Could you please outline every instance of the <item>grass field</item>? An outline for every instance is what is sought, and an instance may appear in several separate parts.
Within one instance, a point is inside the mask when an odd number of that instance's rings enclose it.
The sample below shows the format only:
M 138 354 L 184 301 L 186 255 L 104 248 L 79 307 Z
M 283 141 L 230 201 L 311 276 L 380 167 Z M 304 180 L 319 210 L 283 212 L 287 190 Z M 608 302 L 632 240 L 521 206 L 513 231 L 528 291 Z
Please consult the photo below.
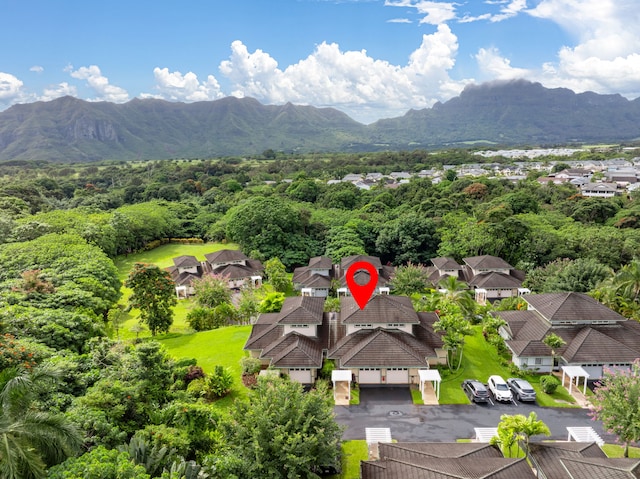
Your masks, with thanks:
M 624 446 L 616 444 L 606 444 L 602 446 L 602 449 L 608 457 L 613 458 L 618 458 L 623 457 L 624 450 Z M 629 458 L 640 458 L 640 448 L 636 447 L 630 447 L 629 452 Z
M 164 337 L 159 337 L 159 342 L 163 344 L 174 358 L 195 358 L 205 372 L 211 372 L 216 365 L 221 365 L 231 371 L 234 378 L 234 382 L 231 393 L 226 397 L 215 403 L 221 407 L 226 407 L 238 398 L 243 398 L 247 396 L 247 390 L 241 382 L 241 374 L 240 359 L 245 356 L 244 345 L 250 334 L 251 326 L 230 326 L 214 330 L 182 335 L 169 334 Z
M 340 475 L 329 476 L 335 479 L 359 479 L 360 475 L 360 460 L 368 460 L 368 448 L 365 440 L 353 440 L 343 442 L 342 447 L 342 471 Z
M 224 249 L 238 249 L 236 244 L 209 243 L 199 244 L 186 244 L 170 243 L 148 251 L 118 257 L 114 262 L 118 270 L 119 279 L 124 282 L 133 266 L 137 262 L 150 263 L 162 268 L 173 266 L 173 258 L 183 255 L 191 255 L 204 262 L 206 254 Z M 178 303 L 174 308 L 174 321 L 169 333 L 187 334 L 193 332 L 186 322 L 186 316 L 193 305 L 193 301 L 188 299 L 178 301 Z M 124 314 L 123 321 L 119 331 L 119 337 L 124 340 L 129 339 L 149 337 L 150 333 L 146 328 L 136 334 L 135 330 L 139 323 L 137 310 L 133 310 Z M 122 296 L 120 304 L 125 305 L 131 292 L 124 284 L 121 288 Z

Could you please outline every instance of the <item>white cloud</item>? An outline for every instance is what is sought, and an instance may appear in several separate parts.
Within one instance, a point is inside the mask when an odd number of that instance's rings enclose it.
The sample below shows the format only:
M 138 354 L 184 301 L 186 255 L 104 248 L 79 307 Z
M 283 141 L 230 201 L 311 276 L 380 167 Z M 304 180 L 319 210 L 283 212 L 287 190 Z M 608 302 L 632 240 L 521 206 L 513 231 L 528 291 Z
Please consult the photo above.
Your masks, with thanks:
M 13 75 L 8 73 L 0 72 L 0 101 L 9 103 L 14 101 L 20 97 L 22 93 L 23 82 Z
M 409 24 L 413 23 L 410 19 L 404 18 L 396 18 L 388 20 L 387 19 L 387 23 L 394 23 Z
M 180 71 L 169 72 L 168 68 L 160 68 L 156 67 L 154 70 L 154 76 L 156 80 L 156 88 L 160 93 L 157 97 L 177 101 L 200 101 L 213 100 L 224 96 L 221 91 L 219 83 L 213 75 L 209 75 L 206 81 L 200 82 L 196 74 L 189 72 L 183 75 Z
M 33 65 L 29 70 L 36 73 L 41 74 L 43 71 L 44 73 L 44 68 L 42 66 L 38 65 Z
M 448 21 L 456 18 L 456 2 L 437 2 L 425 0 L 385 0 L 385 6 L 415 8 L 418 14 L 423 16 L 419 23 L 435 25 L 439 25 Z
M 234 96 L 250 96 L 267 103 L 283 103 L 288 101 L 319 106 L 335 106 L 361 121 L 372 121 L 382 116 L 392 116 L 404 114 L 407 109 L 428 107 L 436 101 L 446 99 L 460 92 L 467 81 L 454 81 L 449 76 L 449 70 L 453 68 L 458 47 L 457 38 L 446 25 L 440 25 L 432 35 L 423 35 L 422 45 L 412 53 L 406 66 L 398 66 L 370 57 L 365 50 L 342 52 L 337 44 L 322 43 L 306 58 L 282 70 L 269 54 L 260 50 L 251 53 L 241 41 L 232 42 L 230 59 L 220 64 L 220 72 L 232 82 Z
M 555 22 L 572 35 L 576 40 L 576 45 L 562 47 L 558 52 L 558 62 L 543 65 L 539 80 L 546 85 L 555 86 L 565 86 L 579 91 L 592 90 L 601 93 L 620 93 L 634 98 L 640 94 L 640 43 L 640 31 L 635 27 L 640 21 L 640 12 L 636 0 L 584 0 L 580 2 L 573 0 L 543 0 L 534 8 L 527 11 L 530 15 Z
M 77 79 L 86 80 L 89 86 L 96 92 L 97 96 L 93 101 L 108 101 L 118 103 L 129 101 L 129 96 L 126 90 L 120 87 L 110 84 L 108 78 L 102 75 L 99 67 L 95 65 L 87 67 L 81 67 L 75 71 L 70 65 L 64 70 L 69 70 L 72 77 Z
M 526 69 L 518 68 L 511 66 L 510 60 L 501 56 L 499 50 L 495 48 L 488 48 L 490 49 L 481 48 L 475 56 L 481 70 L 485 73 L 492 79 L 505 80 L 509 79 L 524 78 L 528 79 L 532 77 L 532 72 Z
M 50 101 L 57 98 L 64 96 L 77 96 L 77 88 L 74 86 L 66 82 L 63 82 L 59 84 L 45 88 L 42 94 L 37 98 L 41 101 Z

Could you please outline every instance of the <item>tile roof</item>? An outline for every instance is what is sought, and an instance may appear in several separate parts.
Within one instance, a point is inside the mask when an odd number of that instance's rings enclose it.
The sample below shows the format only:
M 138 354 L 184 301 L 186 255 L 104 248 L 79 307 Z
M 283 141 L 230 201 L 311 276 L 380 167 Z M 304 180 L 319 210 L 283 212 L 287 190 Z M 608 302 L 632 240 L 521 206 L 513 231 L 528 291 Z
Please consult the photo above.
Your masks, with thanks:
M 356 262 L 363 261 L 367 262 L 371 264 L 378 270 L 382 269 L 382 264 L 379 257 L 364 255 L 353 255 L 341 259 L 340 265 L 341 275 L 344 275 L 348 269 L 352 264 Z
M 487 272 L 485 273 L 481 273 L 474 276 L 469 280 L 469 284 L 478 288 L 484 288 L 513 289 L 521 287 L 522 284 L 522 280 L 507 274 L 496 272 Z
M 514 269 L 511 265 L 501 258 L 495 256 L 487 255 L 481 255 L 483 256 L 478 256 L 463 258 L 463 262 L 467 265 L 473 269 Z
M 292 281 L 295 285 L 300 285 L 301 287 L 320 288 L 330 288 L 331 284 L 331 278 L 327 276 L 315 273 L 308 267 L 299 267 L 294 270 Z
M 323 346 L 319 339 L 305 336 L 296 332 L 293 332 L 279 338 L 270 345 L 263 349 L 260 358 L 271 359 L 271 365 L 280 368 L 287 368 L 291 367 L 302 368 L 322 368 Z
M 243 349 L 250 350 L 261 350 L 271 344 L 278 338 L 282 336 L 283 330 L 283 326 L 277 324 L 278 313 L 264 313 L 259 316 L 257 321 L 253 326 L 249 337 Z
M 596 458 L 592 459 L 572 458 L 561 458 L 560 461 L 568 473 L 566 477 L 573 479 L 636 479 L 640 478 L 640 459 L 634 458 Z
M 257 275 L 262 272 L 262 269 L 256 269 L 249 265 L 245 266 L 241 264 L 230 264 L 226 265 L 220 266 L 212 270 L 212 274 L 218 275 L 227 279 L 232 280 L 246 278 Z
M 429 261 L 439 270 L 462 270 L 463 268 L 455 259 L 448 257 L 441 257 L 437 258 L 433 258 Z
M 218 263 L 231 262 L 245 260 L 249 259 L 246 255 L 239 250 L 224 249 L 211 253 L 205 254 L 205 257 L 208 262 L 214 264 Z
M 379 461 L 362 461 L 361 466 L 361 479 L 516 479 L 526 479 L 536 477 L 524 458 L 520 459 L 494 458 L 430 458 L 418 463 L 407 463 L 392 459 L 386 459 Z
M 318 257 L 313 257 L 309 260 L 308 267 L 310 268 L 331 270 L 333 266 L 333 262 L 330 257 L 322 256 L 316 256 Z
M 533 442 L 529 444 L 530 457 L 535 467 L 541 471 L 547 479 L 574 479 L 567 472 L 561 461 L 562 458 L 572 459 L 589 458 L 607 458 L 604 453 L 595 442 L 591 443 L 572 442 Z M 591 476 L 599 478 L 601 476 Z
M 286 297 L 279 315 L 278 323 L 283 325 L 286 324 L 321 324 L 323 320 L 324 298 L 320 297 Z
M 548 321 L 554 322 L 559 321 L 589 321 L 596 320 L 625 321 L 624 317 L 598 302 L 598 301 L 582 293 L 569 292 L 567 293 L 553 293 L 524 295 L 522 297 L 531 307 L 537 311 Z
M 441 458 L 480 457 L 496 457 L 500 458 L 504 457 L 497 447 L 484 443 L 411 443 L 402 442 L 398 443 L 379 443 L 379 454 L 380 458 L 391 458 L 401 460 L 408 462 L 414 458 L 436 457 Z
M 183 255 L 178 257 L 173 258 L 173 262 L 176 267 L 184 268 L 188 268 L 196 266 L 197 267 L 201 266 L 200 261 L 195 258 L 197 257 L 190 255 Z
M 609 335 L 590 327 L 586 327 L 579 331 L 579 332 L 562 353 L 562 357 L 569 363 L 589 363 L 594 361 L 595 357 L 606 358 L 606 362 L 615 363 L 631 363 L 640 356 L 640 345 L 636 345 L 633 349 L 614 337 L 626 334 L 623 328 L 609 328 L 605 330 Z
M 405 296 L 385 295 L 374 295 L 369 301 L 364 309 L 360 309 L 353 297 L 340 297 L 340 304 L 341 308 L 340 313 L 341 322 L 345 324 L 351 324 L 370 323 L 374 324 L 387 323 L 397 323 L 412 324 L 419 323 L 419 319 L 417 314 L 414 309 L 410 298 Z

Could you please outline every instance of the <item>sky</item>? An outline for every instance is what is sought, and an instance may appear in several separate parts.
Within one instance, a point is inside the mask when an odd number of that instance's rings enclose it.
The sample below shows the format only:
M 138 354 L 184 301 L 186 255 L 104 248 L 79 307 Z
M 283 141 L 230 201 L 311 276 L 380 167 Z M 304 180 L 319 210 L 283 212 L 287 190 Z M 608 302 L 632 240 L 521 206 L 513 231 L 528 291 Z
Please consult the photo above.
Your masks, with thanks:
M 66 94 L 90 101 L 128 102 L 134 98 L 153 98 L 187 102 L 213 100 L 227 96 L 252 97 L 265 104 L 295 104 L 337 108 L 363 123 L 402 115 L 410 109 L 423 109 L 458 95 L 467 84 L 521 78 L 536 81 L 549 88 L 564 87 L 579 92 L 618 93 L 632 100 L 640 96 L 640 0 L 180 0 L 108 0 L 0 0 L 0 111 L 20 102 L 49 101 Z

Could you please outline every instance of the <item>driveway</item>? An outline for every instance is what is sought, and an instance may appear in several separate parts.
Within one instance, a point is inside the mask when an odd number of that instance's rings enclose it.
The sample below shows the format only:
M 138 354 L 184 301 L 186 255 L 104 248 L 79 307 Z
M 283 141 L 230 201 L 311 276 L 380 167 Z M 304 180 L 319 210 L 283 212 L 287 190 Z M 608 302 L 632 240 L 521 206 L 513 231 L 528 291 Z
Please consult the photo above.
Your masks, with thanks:
M 347 440 L 358 439 L 365 439 L 365 427 L 390 428 L 392 436 L 395 440 L 409 442 L 451 442 L 461 438 L 474 438 L 474 427 L 497 427 L 501 414 L 522 414 L 526 416 L 532 411 L 551 429 L 552 439 L 567 440 L 567 426 L 591 426 L 607 442 L 613 442 L 613 436 L 604 433 L 601 422 L 591 420 L 586 409 L 572 408 L 543 408 L 530 403 L 483 405 L 462 405 L 418 406 L 411 403 L 409 388 L 361 388 L 361 403 L 357 406 L 335 406 L 336 421 L 347 427 L 342 438 Z

